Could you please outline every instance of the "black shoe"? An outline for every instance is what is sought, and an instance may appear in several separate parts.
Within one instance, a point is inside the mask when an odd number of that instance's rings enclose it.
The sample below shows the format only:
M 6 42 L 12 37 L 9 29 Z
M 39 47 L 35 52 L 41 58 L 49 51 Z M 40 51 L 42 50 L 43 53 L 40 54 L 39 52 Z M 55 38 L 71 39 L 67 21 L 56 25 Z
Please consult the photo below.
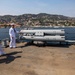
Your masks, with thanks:
M 10 47 L 11 50 L 13 47 Z

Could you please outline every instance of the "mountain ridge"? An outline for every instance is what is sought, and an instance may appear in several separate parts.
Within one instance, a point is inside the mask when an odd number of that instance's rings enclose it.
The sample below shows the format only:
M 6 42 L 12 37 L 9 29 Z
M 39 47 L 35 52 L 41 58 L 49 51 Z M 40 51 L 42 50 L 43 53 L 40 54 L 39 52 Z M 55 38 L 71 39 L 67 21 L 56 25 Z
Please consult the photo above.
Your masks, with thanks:
M 74 17 L 70 17 L 62 15 L 52 14 L 42 13 L 38 13 L 40 14 L 29 14 L 15 15 L 8 15 L 0 16 L 0 24 L 7 24 L 12 22 L 16 23 L 20 25 L 30 25 L 34 26 L 39 25 L 43 25 L 48 26 L 46 25 L 50 26 L 48 25 L 54 25 L 54 24 L 58 25 L 62 24 L 60 25 L 69 25 L 65 23 L 68 23 L 72 25 L 75 25 L 75 18 Z M 61 21 L 62 23 L 63 24 L 60 23 Z

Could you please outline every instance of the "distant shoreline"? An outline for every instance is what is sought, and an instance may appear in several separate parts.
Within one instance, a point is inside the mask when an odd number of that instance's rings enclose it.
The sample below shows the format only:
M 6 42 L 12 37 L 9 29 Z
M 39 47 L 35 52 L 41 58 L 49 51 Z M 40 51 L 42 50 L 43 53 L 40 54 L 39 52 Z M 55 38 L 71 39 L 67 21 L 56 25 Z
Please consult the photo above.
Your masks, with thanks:
M 55 28 L 64 27 L 62 28 L 67 27 L 75 27 L 75 26 L 25 26 L 26 28 L 37 27 L 35 28 L 40 27 L 51 27 Z M 11 28 L 8 26 L 6 27 L 0 27 L 1 28 Z M 17 27 L 20 28 L 22 27 Z

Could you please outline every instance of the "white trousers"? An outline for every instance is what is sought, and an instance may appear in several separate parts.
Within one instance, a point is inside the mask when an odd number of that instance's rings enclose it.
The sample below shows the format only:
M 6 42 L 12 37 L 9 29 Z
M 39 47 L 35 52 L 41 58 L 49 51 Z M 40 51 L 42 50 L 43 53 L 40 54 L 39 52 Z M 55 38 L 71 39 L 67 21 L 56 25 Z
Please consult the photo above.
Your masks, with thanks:
M 13 37 L 14 38 L 10 37 L 10 45 L 9 45 L 11 49 L 11 47 L 15 48 L 16 46 L 16 39 L 17 38 Z

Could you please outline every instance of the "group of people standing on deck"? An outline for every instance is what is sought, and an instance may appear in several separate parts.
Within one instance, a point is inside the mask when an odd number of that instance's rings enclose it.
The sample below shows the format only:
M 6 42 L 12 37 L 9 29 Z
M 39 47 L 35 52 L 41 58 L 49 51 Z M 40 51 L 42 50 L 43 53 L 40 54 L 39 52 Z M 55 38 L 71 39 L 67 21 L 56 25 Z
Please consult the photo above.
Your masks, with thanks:
M 15 29 L 15 23 L 11 23 L 10 26 L 11 24 L 11 28 L 9 30 L 10 42 L 9 47 L 11 48 L 9 49 L 16 48 L 16 33 L 20 33 Z M 3 49 L 1 43 L 0 46 L 0 55 L 6 54 Z

